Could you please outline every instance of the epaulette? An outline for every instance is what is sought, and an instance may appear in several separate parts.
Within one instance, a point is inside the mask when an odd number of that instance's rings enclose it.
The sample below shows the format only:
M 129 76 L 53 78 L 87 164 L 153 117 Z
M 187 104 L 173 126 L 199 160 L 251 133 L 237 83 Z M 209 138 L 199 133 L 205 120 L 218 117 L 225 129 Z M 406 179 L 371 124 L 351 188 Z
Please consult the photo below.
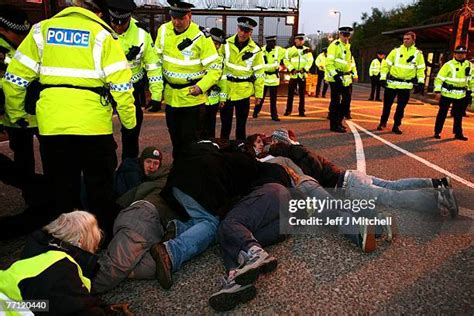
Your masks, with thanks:
M 211 35 L 208 29 L 204 27 L 200 26 L 199 27 L 200 31 L 206 36 L 204 37 L 210 37 Z
M 337 39 L 334 43 L 335 45 L 339 45 L 340 43 L 339 39 L 338 41 Z
M 138 21 L 136 21 L 135 24 L 138 28 L 142 29 L 148 33 L 150 33 L 148 29 L 146 24 Z

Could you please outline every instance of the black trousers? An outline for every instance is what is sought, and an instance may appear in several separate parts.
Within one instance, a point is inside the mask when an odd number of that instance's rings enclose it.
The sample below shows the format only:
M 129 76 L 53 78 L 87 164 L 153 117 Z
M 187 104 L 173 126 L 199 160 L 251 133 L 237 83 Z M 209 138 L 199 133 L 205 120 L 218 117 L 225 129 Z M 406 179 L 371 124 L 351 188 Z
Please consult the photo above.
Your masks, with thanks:
M 410 96 L 410 89 L 397 89 L 385 88 L 383 103 L 383 110 L 382 115 L 380 120 L 380 124 L 386 125 L 389 117 L 392 105 L 394 101 L 395 97 L 397 97 L 397 106 L 396 111 L 394 117 L 394 126 L 400 126 L 404 115 L 404 110 L 409 100 Z
M 455 99 L 447 97 L 441 96 L 439 104 L 439 110 L 436 118 L 435 129 L 434 128 L 435 134 L 440 134 L 443 128 L 447 115 L 449 109 L 451 104 L 452 104 L 453 126 L 453 134 L 458 135 L 463 135 L 462 122 L 464 111 L 466 104 L 466 98 L 459 99 Z
M 88 200 L 89 211 L 95 214 L 101 228 L 111 237 L 113 222 L 118 210 L 114 201 L 113 176 L 117 163 L 116 150 L 117 146 L 112 135 L 98 135 L 94 136 L 74 135 L 59 135 L 55 136 L 40 136 L 40 149 L 45 177 L 49 187 L 50 196 L 49 197 L 52 204 L 52 211 L 55 215 L 83 208 L 80 202 L 81 178 L 82 173 Z
M 263 105 L 267 91 L 269 91 L 270 97 L 270 105 L 271 117 L 274 118 L 278 118 L 277 105 L 277 94 L 278 86 L 265 86 L 264 89 L 264 94 L 259 104 L 256 105 L 254 109 L 254 114 L 259 114 Z
M 227 101 L 223 107 L 220 112 L 221 120 L 222 124 L 220 137 L 223 139 L 229 139 L 232 127 L 232 123 L 234 108 L 235 106 L 236 120 L 236 140 L 246 140 L 246 125 L 249 112 L 250 104 L 250 98 L 240 100 L 236 101 Z
M 345 115 L 349 114 L 351 98 L 352 86 L 348 86 L 346 87 L 341 84 L 334 82 L 330 82 L 331 92 L 331 99 L 329 107 L 330 128 L 332 129 L 342 125 L 342 122 Z
M 185 147 L 189 144 L 195 142 L 199 139 L 200 125 L 200 111 L 202 110 L 203 104 L 189 107 L 174 107 L 167 104 L 165 109 L 166 117 L 166 122 L 173 147 L 173 158 L 174 160 L 178 159 Z
M 139 140 L 140 132 L 143 120 L 143 113 L 142 106 L 146 105 L 145 85 L 143 80 L 142 80 L 134 85 L 134 90 L 133 95 L 135 99 L 134 105 L 135 105 L 136 116 L 136 120 L 137 124 L 133 129 L 126 129 L 122 127 L 121 131 L 122 137 L 122 161 L 126 158 L 137 158 L 139 155 Z
M 380 75 L 376 75 L 378 76 L 371 76 L 371 91 L 369 99 L 372 100 L 374 100 L 374 94 L 376 100 L 380 100 L 380 92 L 381 88 L 380 79 Z
M 288 89 L 288 96 L 286 109 L 285 113 L 289 115 L 292 111 L 293 107 L 293 101 L 294 97 L 295 89 L 298 85 L 299 95 L 299 114 L 304 114 L 305 112 L 305 95 L 306 83 L 305 79 L 297 78 L 295 79 L 290 79 Z
M 323 85 L 323 87 L 322 96 L 325 97 L 328 89 L 329 85 L 325 80 L 324 82 L 324 76 L 325 72 L 318 69 L 317 72 L 317 76 L 318 74 L 316 89 L 315 94 L 317 98 L 320 94 L 321 89 L 321 85 Z
M 14 152 L 13 163 L 13 173 L 15 176 L 15 186 L 21 188 L 23 197 L 27 204 L 31 205 L 31 200 L 34 194 L 35 163 L 34 146 L 34 135 L 38 135 L 38 128 L 17 128 L 7 127 L 6 129 L 9 136 L 9 148 Z
M 206 139 L 215 138 L 216 120 L 217 113 L 219 108 L 219 104 L 214 104 L 216 105 L 205 105 L 202 109 L 201 117 L 202 117 L 201 121 L 200 136 L 201 139 Z

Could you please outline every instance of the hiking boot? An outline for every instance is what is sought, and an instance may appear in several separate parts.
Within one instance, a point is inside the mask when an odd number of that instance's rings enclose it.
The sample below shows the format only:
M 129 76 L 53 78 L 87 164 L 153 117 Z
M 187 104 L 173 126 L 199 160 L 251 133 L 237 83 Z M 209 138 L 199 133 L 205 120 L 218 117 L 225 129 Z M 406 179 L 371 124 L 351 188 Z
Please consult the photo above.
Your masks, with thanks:
M 398 135 L 400 135 L 404 132 L 401 130 L 400 130 L 398 126 L 393 126 L 392 131 L 394 133 Z
M 437 195 L 438 203 L 438 207 L 440 211 L 440 215 L 444 217 L 450 216 L 453 218 L 457 217 L 459 212 L 459 207 L 456 199 L 454 193 L 453 189 L 440 189 L 438 192 L 438 197 Z
M 172 263 L 167 250 L 164 244 L 160 242 L 152 246 L 150 250 L 151 255 L 156 263 L 156 277 L 160 285 L 165 289 L 171 288 L 172 284 L 172 275 L 171 277 L 172 269 Z
M 377 225 L 376 230 L 376 238 L 379 238 L 383 239 L 388 242 L 392 242 L 394 238 L 394 237 L 398 235 L 398 229 L 394 217 L 383 212 L 381 212 L 377 215 L 378 219 L 379 217 L 380 223 L 384 222 L 384 224 Z
M 174 239 L 177 237 L 177 229 L 175 221 L 172 221 L 168 222 L 168 223 L 162 239 L 161 242 L 163 242 L 163 243 L 169 240 Z
M 370 225 L 363 224 L 359 226 L 359 246 L 363 251 L 367 253 L 372 252 L 376 249 L 375 228 L 374 226 Z
M 230 279 L 226 277 L 222 277 L 220 280 L 221 286 L 219 291 L 211 295 L 209 299 L 209 303 L 211 307 L 217 311 L 228 311 L 234 308 L 237 304 L 248 302 L 256 296 L 256 287 L 252 284 L 244 285 L 240 285 L 235 282 L 235 279 Z
M 266 251 L 261 248 L 257 246 L 252 246 L 248 252 L 240 251 L 238 258 L 238 262 L 240 265 L 236 272 L 234 276 L 235 282 L 238 284 L 245 285 L 253 283 L 257 278 L 260 273 L 267 273 L 271 272 L 276 269 L 277 265 L 277 259 L 269 255 Z

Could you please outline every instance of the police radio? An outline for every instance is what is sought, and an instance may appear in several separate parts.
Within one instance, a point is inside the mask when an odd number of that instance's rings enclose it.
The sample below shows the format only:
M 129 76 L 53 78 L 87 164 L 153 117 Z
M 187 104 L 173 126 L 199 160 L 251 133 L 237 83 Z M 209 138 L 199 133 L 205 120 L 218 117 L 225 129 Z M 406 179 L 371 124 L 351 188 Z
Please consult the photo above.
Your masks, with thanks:
M 251 52 L 247 52 L 242 56 L 242 60 L 244 61 L 251 58 L 251 57 L 255 54 Z
M 183 40 L 180 44 L 178 44 L 177 48 L 181 51 L 192 45 L 194 41 L 195 41 L 199 38 L 200 38 L 202 34 L 200 33 L 192 39 L 187 38 Z
M 470 67 L 466 67 L 468 68 L 465 68 L 465 76 L 468 77 L 469 76 L 471 72 L 471 68 Z
M 134 60 L 139 53 L 143 44 L 143 43 L 139 46 L 131 46 L 131 47 L 126 55 L 127 60 L 131 61 Z
M 413 54 L 412 56 L 408 57 L 407 60 L 408 63 L 412 62 L 415 57 Z

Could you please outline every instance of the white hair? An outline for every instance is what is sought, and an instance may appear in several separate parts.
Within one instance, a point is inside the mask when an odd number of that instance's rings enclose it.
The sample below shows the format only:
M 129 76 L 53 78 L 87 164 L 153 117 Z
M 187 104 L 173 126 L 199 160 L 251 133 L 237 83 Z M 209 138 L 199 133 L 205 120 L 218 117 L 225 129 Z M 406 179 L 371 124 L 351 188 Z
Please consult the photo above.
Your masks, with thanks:
M 98 226 L 98 223 L 94 215 L 85 211 L 76 210 L 76 211 L 61 214 L 58 218 L 42 228 L 54 237 L 90 252 L 95 253 L 97 250 L 102 237 L 102 233 Z

